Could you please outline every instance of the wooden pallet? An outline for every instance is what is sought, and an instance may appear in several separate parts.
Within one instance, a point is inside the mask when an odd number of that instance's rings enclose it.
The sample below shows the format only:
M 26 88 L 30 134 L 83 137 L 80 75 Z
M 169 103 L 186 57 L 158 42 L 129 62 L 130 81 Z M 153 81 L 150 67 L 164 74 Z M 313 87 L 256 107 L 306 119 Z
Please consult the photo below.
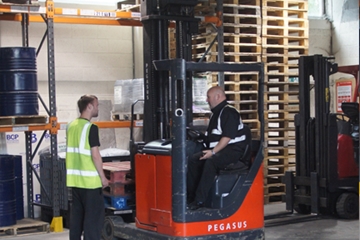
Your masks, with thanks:
M 284 193 L 285 191 L 285 184 L 279 183 L 275 183 L 277 184 L 269 184 L 264 186 L 264 195 L 267 195 L 275 193 Z
M 109 162 L 103 163 L 103 168 L 105 175 L 109 180 L 110 183 L 116 183 L 129 184 L 133 183 L 133 179 L 129 178 L 130 170 L 130 163 L 129 161 L 125 161 L 123 162 Z
M 239 34 L 231 33 L 224 33 L 224 38 L 223 42 L 226 43 L 248 43 L 257 44 L 261 44 L 261 37 L 255 34 L 245 34 L 237 33 Z
M 6 5 L 19 6 L 23 6 L 40 7 L 40 3 L 39 5 L 38 1 L 32 1 L 32 3 L 30 4 L 28 4 L 28 1 L 20 0 L 16 1 L 18 0 L 13 0 L 6 2 L 0 0 L 0 4 Z
M 131 120 L 131 113 L 113 113 L 112 115 L 112 119 L 115 121 L 120 120 L 124 120 L 126 121 Z M 143 120 L 143 116 L 145 115 L 141 114 L 134 114 L 134 120 Z
M 235 13 L 238 11 L 228 11 L 231 13 L 224 13 L 223 15 L 224 23 L 231 23 L 244 24 L 255 25 L 259 25 L 261 24 L 261 20 L 260 15 L 247 15 Z M 224 7 L 224 12 L 228 9 Z
M 120 9 L 117 11 L 124 12 L 136 12 L 140 13 L 140 4 L 130 5 L 132 4 L 128 4 L 126 5 L 121 9 Z
M 224 15 L 227 14 L 235 14 L 240 17 L 243 18 L 259 18 L 261 17 L 260 14 L 261 13 L 260 8 L 259 6 L 249 5 L 244 5 L 235 3 L 224 3 L 223 5 Z
M 0 126 L 5 126 L 24 125 L 32 125 L 41 124 L 39 125 L 45 124 L 48 122 L 48 118 L 47 116 L 31 115 L 29 116 L 1 116 L 0 119 Z
M 225 51 L 224 56 L 224 62 L 229 63 L 257 63 L 261 61 L 261 57 L 260 53 L 239 53 L 241 52 L 235 53 L 226 53 Z M 218 53 L 216 52 L 212 52 L 205 56 L 204 62 L 217 62 L 218 60 Z M 193 60 L 197 62 L 198 61 L 203 57 L 203 54 L 193 54 Z
M 279 203 L 284 202 L 285 194 L 285 192 L 280 192 L 276 193 L 272 193 L 265 195 L 264 196 L 264 204 L 268 204 Z
M 250 8 L 256 6 L 260 6 L 260 0 L 250 0 L 246 1 L 246 3 L 243 2 L 245 1 L 239 0 L 224 0 L 223 3 L 226 4 L 233 4 L 240 5 L 240 6 L 245 8 L 248 7 Z
M 307 11 L 308 7 L 308 4 L 306 0 L 299 0 L 295 1 L 291 0 L 263 0 L 262 5 L 264 9 L 266 7 L 271 8 L 285 10 L 303 11 Z
M 223 23 L 224 29 L 224 33 L 233 33 L 240 34 L 238 33 L 251 34 L 255 34 L 260 35 L 261 31 L 261 25 L 253 24 L 246 24 L 228 23 Z
M 103 193 L 107 195 L 115 195 L 119 196 L 119 195 L 123 196 L 127 196 L 135 192 L 135 187 L 134 183 L 130 184 L 126 184 L 120 183 L 114 182 L 116 183 L 109 183 L 109 186 L 103 189 Z
M 0 237 L 8 237 L 21 236 L 32 235 L 36 234 L 49 233 L 50 232 L 49 223 L 25 218 L 27 219 L 18 220 L 16 224 L 11 226 L 1 227 L 0 228 Z

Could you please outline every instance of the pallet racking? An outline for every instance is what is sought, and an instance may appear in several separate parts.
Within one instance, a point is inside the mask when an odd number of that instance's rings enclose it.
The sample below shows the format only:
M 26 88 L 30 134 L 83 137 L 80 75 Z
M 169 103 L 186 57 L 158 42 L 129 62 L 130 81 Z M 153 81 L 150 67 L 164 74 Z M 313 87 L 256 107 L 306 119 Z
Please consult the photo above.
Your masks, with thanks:
M 58 23 L 77 24 L 109 25 L 122 26 L 142 26 L 140 19 L 140 12 L 133 12 L 134 8 L 129 11 L 119 10 L 95 10 L 71 8 L 56 8 L 52 0 L 47 0 L 44 6 L 37 4 L 22 4 L 12 4 L 0 3 L 0 21 L 17 21 L 22 23 L 22 31 L 23 47 L 29 46 L 29 22 L 44 22 L 46 25 L 46 30 L 37 51 L 38 54 L 46 38 L 47 41 L 48 77 L 49 105 L 49 109 L 39 95 L 40 101 L 47 112 L 49 116 L 35 116 L 25 118 L 21 116 L 7 117 L 7 119 L 0 117 L 0 132 L 24 132 L 26 137 L 26 170 L 27 182 L 28 218 L 34 218 L 34 205 L 43 206 L 33 201 L 33 173 L 35 175 L 40 184 L 42 189 L 46 189 L 32 165 L 32 161 L 47 131 L 51 132 L 50 151 L 52 161 L 49 167 L 53 173 L 50 180 L 52 183 L 52 189 L 50 206 L 54 217 L 60 216 L 61 198 L 59 195 L 63 193 L 60 185 L 60 166 L 56 163 L 58 159 L 57 146 L 57 136 L 58 130 L 65 130 L 67 123 L 58 122 L 56 114 L 56 99 L 54 53 L 54 24 Z M 94 122 L 101 128 L 128 128 L 132 125 L 130 121 L 111 121 L 107 122 Z M 40 139 L 37 147 L 33 150 L 31 144 L 31 135 L 33 131 L 45 131 Z M 219 18 L 214 16 L 202 16 L 201 21 L 215 24 L 219 24 Z M 135 121 L 134 127 L 142 127 L 142 121 Z
M 46 121 L 44 121 L 44 116 L 26 116 L 2 117 L 0 121 L 0 132 L 24 132 L 26 139 L 26 169 L 27 185 L 28 213 L 28 218 L 34 218 L 34 205 L 42 205 L 33 201 L 33 173 L 34 173 L 42 189 L 46 189 L 32 165 L 33 159 L 47 131 L 51 134 L 50 146 L 52 177 L 51 175 L 52 193 L 50 206 L 52 209 L 54 217 L 60 216 L 60 195 L 61 193 L 59 164 L 56 163 L 58 159 L 57 140 L 57 132 L 66 128 L 66 123 L 59 123 L 56 114 L 56 101 L 54 53 L 54 23 L 115 25 L 124 26 L 141 26 L 139 19 L 140 13 L 113 11 L 104 11 L 75 9 L 55 8 L 53 1 L 47 0 L 44 7 L 37 4 L 0 4 L 0 21 L 18 21 L 22 23 L 22 31 L 23 47 L 29 46 L 29 32 L 28 28 L 29 22 L 45 22 L 46 26 L 46 31 L 37 50 L 37 55 L 42 47 L 44 41 L 47 40 L 48 75 L 49 109 L 39 95 L 39 98 L 48 114 Z M 109 128 L 130 127 L 130 121 L 118 121 L 114 122 L 95 122 L 101 128 Z M 33 151 L 31 143 L 31 135 L 33 131 L 45 131 L 40 139 L 37 147 Z M 141 124 L 135 124 L 137 127 Z

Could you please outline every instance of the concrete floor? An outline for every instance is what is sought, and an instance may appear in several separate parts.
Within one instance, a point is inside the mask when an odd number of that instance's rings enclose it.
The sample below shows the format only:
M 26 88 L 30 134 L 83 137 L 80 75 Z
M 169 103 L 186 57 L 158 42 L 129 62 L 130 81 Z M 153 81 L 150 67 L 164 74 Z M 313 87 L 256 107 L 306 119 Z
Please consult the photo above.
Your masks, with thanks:
M 282 219 L 277 218 L 270 221 L 265 221 L 265 236 L 266 240 L 300 240 L 304 239 L 309 240 L 359 240 L 359 220 L 341 220 L 329 217 L 323 217 L 321 218 L 314 216 L 312 220 L 308 220 L 303 222 L 297 218 L 298 215 L 294 214 Z M 37 240 L 41 239 L 52 240 L 64 240 L 68 239 L 68 229 L 64 229 L 64 231 L 60 233 L 47 233 L 13 237 L 6 237 L 6 240 Z M 285 204 L 272 204 L 265 206 L 265 215 L 268 216 L 275 213 L 283 212 L 285 209 Z M 282 223 L 278 226 L 271 226 L 269 225 L 280 220 L 288 222 L 286 223 Z M 296 223 L 288 223 L 294 219 Z

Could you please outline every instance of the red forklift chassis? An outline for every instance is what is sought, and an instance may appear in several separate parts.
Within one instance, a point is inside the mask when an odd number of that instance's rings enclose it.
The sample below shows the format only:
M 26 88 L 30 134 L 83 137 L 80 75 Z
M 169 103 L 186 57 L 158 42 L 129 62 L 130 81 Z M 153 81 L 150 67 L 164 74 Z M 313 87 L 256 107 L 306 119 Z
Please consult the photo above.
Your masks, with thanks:
M 262 167 L 263 157 L 263 121 L 261 120 L 260 140 L 252 142 L 257 143 L 256 155 L 248 172 L 244 173 L 233 171 L 218 175 L 210 194 L 214 203 L 212 208 L 203 208 L 193 211 L 186 209 L 186 140 L 186 112 L 184 108 L 186 104 L 184 95 L 186 90 L 185 71 L 227 71 L 231 72 L 254 71 L 259 72 L 259 118 L 263 119 L 262 96 L 263 64 L 235 64 L 195 63 L 187 62 L 183 59 L 171 60 L 155 61 L 155 66 L 158 71 L 171 71 L 171 85 L 175 86 L 171 94 L 171 108 L 174 109 L 172 116 L 172 137 L 167 140 L 155 140 L 145 144 L 135 157 L 135 183 L 136 211 L 135 224 L 123 221 L 120 216 L 110 216 L 106 218 L 103 233 L 103 239 L 110 239 L 194 239 L 264 239 L 263 181 Z

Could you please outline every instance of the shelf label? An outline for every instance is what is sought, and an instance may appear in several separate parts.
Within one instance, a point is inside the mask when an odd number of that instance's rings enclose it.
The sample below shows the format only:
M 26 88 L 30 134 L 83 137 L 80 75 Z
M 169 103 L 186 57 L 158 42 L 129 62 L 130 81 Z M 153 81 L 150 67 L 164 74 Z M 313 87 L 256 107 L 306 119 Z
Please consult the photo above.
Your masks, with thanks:
M 26 6 L 14 5 L 10 7 L 10 11 L 12 12 L 21 13 L 37 13 L 41 14 L 42 13 L 46 13 L 46 11 L 45 7 L 35 6 Z
M 65 15 L 77 15 L 77 9 L 63 8 L 62 10 L 62 14 Z
M 141 17 L 141 13 L 139 12 L 131 12 L 131 17 L 134 18 L 140 18 Z
M 14 5 L 15 6 L 11 6 L 11 12 L 20 12 L 27 13 L 29 11 L 28 6 L 24 6 Z
M 138 127 L 142 127 L 143 125 L 143 121 L 142 120 L 140 121 L 135 121 L 135 126 Z
M 95 11 L 95 16 L 102 17 L 116 17 L 116 13 L 114 12 L 105 12 Z
M 29 127 L 27 126 L 17 126 L 12 128 L 13 130 L 12 129 L 13 132 L 20 131 L 28 131 L 29 129 Z
M 97 11 L 93 10 L 87 10 L 81 9 L 80 11 L 80 15 L 83 16 L 87 16 L 104 17 L 116 17 L 116 13 L 114 12 Z

